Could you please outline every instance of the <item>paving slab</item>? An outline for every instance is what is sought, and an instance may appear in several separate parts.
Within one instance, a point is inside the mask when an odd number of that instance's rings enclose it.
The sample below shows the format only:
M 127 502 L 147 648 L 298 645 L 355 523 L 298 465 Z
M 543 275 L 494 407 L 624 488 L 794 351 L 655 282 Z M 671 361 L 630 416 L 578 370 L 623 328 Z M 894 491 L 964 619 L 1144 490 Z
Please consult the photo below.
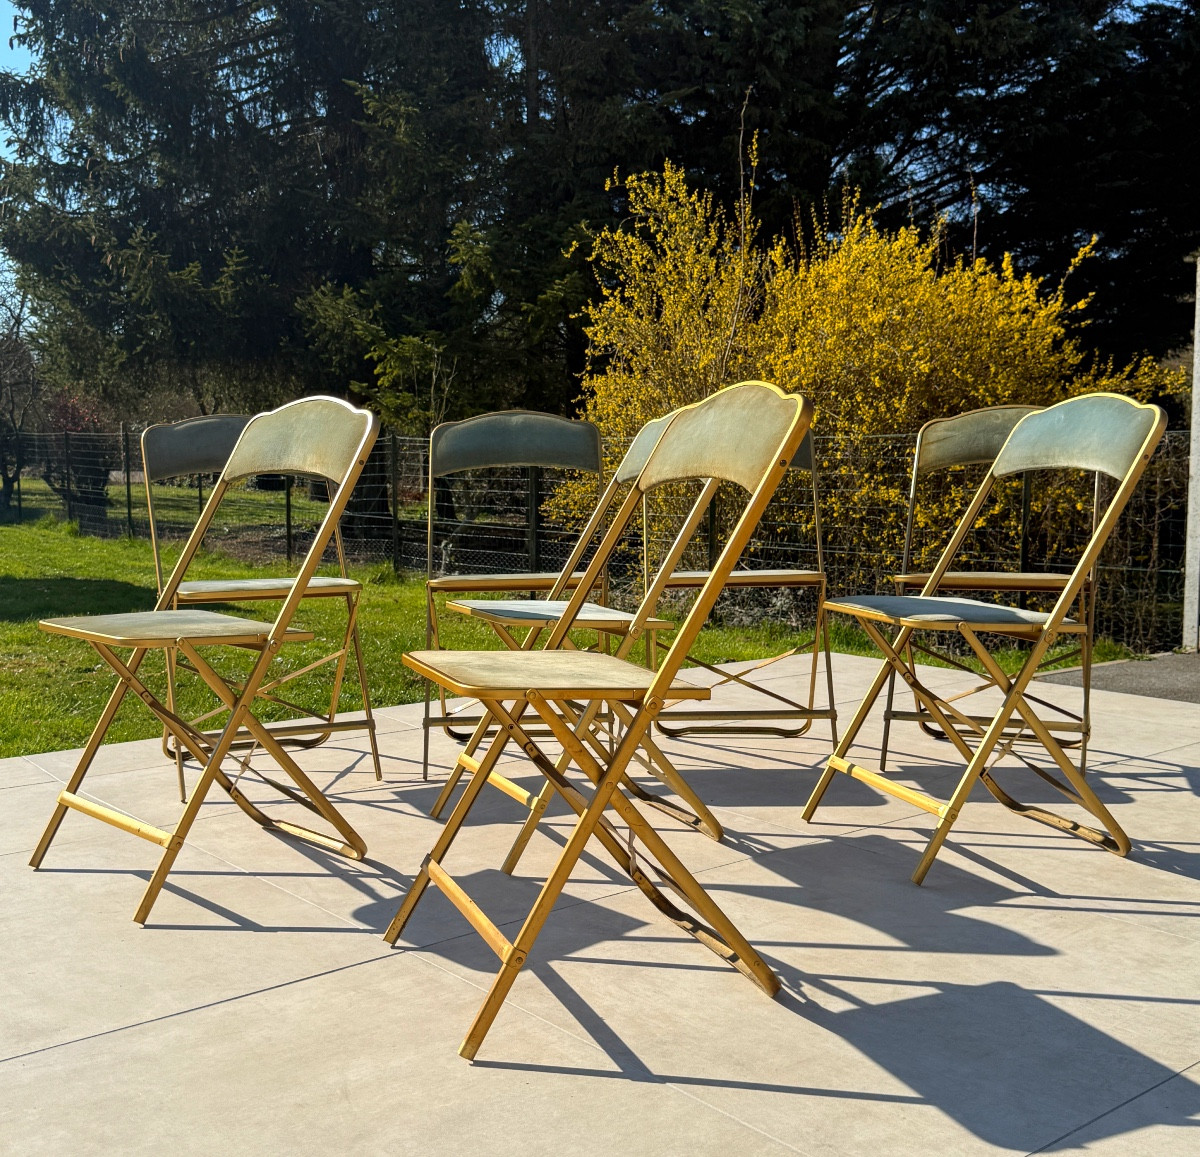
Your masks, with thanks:
M 457 747 L 435 733 L 431 779 L 421 778 L 420 704 L 379 712 L 384 783 L 374 781 L 364 736 L 348 732 L 296 757 L 369 843 L 362 864 L 263 831 L 214 792 L 144 930 L 130 920 L 158 851 L 126 834 L 71 814 L 39 873 L 25 863 L 74 759 L 64 752 L 0 762 L 0 910 L 6 918 L 0 965 L 9 996 L 0 1010 L 0 1150 L 32 1154 L 160 1152 L 166 1136 L 178 1153 L 320 1152 L 335 1146 L 412 1153 L 864 1154 L 1087 1152 L 1168 1155 L 1195 1152 L 1200 1098 L 1200 705 L 1098 690 L 1091 780 L 1135 844 L 1125 860 L 1012 814 L 983 792 L 973 795 L 922 888 L 908 881 L 932 824 L 928 815 L 839 776 L 811 825 L 799 816 L 830 748 L 820 724 L 798 739 L 722 735 L 662 740 L 663 749 L 728 829 L 722 844 L 648 811 L 671 846 L 779 975 L 784 989 L 774 1000 L 656 911 L 596 847 L 582 859 L 473 1065 L 455 1054 L 496 970 L 496 959 L 448 901 L 431 888 L 394 949 L 381 937 L 441 825 L 427 814 Z M 512 878 L 498 871 L 522 809 L 499 791 L 485 791 L 446 864 L 511 938 L 571 831 L 573 814 L 555 802 Z M 154 741 L 105 747 L 89 789 L 164 826 L 180 814 L 172 770 Z M 961 772 L 951 746 L 897 724 L 887 767 L 900 780 L 944 797 Z M 848 720 L 878 661 L 839 654 L 834 661 L 839 709 Z M 998 774 L 1033 803 L 1055 800 L 1055 791 L 1010 759 Z M 794 657 L 760 674 L 777 687 L 806 676 Z M 855 758 L 878 763 L 879 718 L 865 726 Z M 515 751 L 503 771 L 532 788 L 541 782 Z M 939 689 L 967 685 L 959 672 L 930 671 Z M 1069 707 L 1075 688 L 1047 684 L 1044 695 Z M 270 789 L 247 778 L 246 791 L 266 808 Z M 268 809 L 296 820 L 299 806 L 279 800 Z M 751 693 L 723 687 L 739 705 Z

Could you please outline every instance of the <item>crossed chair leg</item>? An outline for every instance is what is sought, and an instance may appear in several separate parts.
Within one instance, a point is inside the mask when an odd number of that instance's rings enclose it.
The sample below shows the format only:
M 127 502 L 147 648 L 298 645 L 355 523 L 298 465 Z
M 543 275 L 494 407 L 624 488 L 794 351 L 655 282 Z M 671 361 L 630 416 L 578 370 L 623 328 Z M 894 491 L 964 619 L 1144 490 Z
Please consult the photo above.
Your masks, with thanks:
M 1056 718 L 1045 725 L 1057 736 L 1060 747 L 1078 751 L 1078 769 L 1085 772 L 1090 731 L 1090 672 L 1092 659 L 1091 626 L 1088 630 L 1080 635 L 1078 649 L 1053 657 L 1056 664 L 1078 657 L 1083 674 L 1082 709 L 1076 712 L 1033 695 L 1026 695 L 1028 701 L 1055 713 Z M 888 680 L 880 768 L 885 769 L 892 721 L 916 722 L 924 733 L 935 739 L 943 740 L 948 737 L 937 727 L 931 724 L 918 699 L 914 695 L 914 710 L 894 710 L 895 677 Z M 979 674 L 952 655 L 919 645 L 910 640 L 905 649 L 906 662 L 911 666 L 915 650 L 973 676 Z M 990 678 L 946 698 L 941 702 L 948 707 L 993 687 L 994 683 Z M 1082 612 L 1079 619 L 1094 615 L 1094 603 L 1087 602 L 1086 593 L 1081 598 Z M 989 718 L 975 716 L 970 726 L 973 731 L 979 732 L 978 724 L 988 722 Z
M 111 648 L 94 640 L 88 641 L 120 677 L 65 788 L 59 794 L 51 817 L 29 863 L 33 868 L 39 868 L 68 810 L 75 810 L 163 847 L 163 853 L 145 891 L 133 920 L 144 925 L 212 785 L 217 784 L 239 808 L 264 828 L 286 834 L 356 860 L 364 859 L 367 845 L 288 754 L 266 726 L 248 709 L 267 664 L 259 662 L 237 696 L 188 641 L 182 640 L 178 644 L 195 670 L 231 712 L 215 743 L 161 702 L 136 674 L 148 648 L 135 648 L 127 665 Z M 183 814 L 171 833 L 78 795 L 78 791 L 121 704 L 130 689 L 172 734 L 176 742 L 199 762 L 203 769 L 187 800 Z M 341 839 L 266 815 L 241 792 L 221 767 L 242 728 L 274 758 L 299 791 L 263 776 L 264 781 L 330 823 Z
M 626 775 L 621 776 L 623 789 L 642 802 L 719 842 L 724 836 L 724 828 L 645 729 L 641 744 L 645 754 L 636 750 L 633 758 L 684 801 L 686 807 L 648 792 Z M 513 872 L 555 793 L 555 787 L 549 778 L 538 793 L 532 792 L 494 771 L 488 781 L 526 808 L 528 812 L 502 866 L 502 871 L 509 875 Z M 488 710 L 469 738 L 430 812 L 432 818 L 439 818 L 463 774 L 475 771 L 479 764 L 474 756 L 496 721 Z M 607 761 L 614 753 L 605 747 L 594 726 L 601 704 L 595 700 L 577 714 L 568 702 L 559 705 L 575 734 Z M 627 730 L 634 717 L 623 703 L 615 701 L 608 705 L 615 721 Z M 557 763 L 560 774 L 570 766 L 571 755 L 566 748 Z
M 988 791 L 1011 811 L 1076 836 L 1123 857 L 1131 849 L 1128 838 L 1044 722 L 1035 713 L 1026 690 L 1051 640 L 1044 636 L 1038 640 L 1018 675 L 1010 680 L 970 626 L 959 624 L 958 628 L 1005 699 L 987 726 L 949 704 L 920 682 L 913 664 L 905 660 L 913 627 L 903 627 L 894 641 L 889 641 L 875 623 L 861 618 L 860 624 L 886 659 L 828 762 L 805 807 L 802 818 L 810 821 L 835 774 L 840 771 L 936 816 L 939 820 L 911 879 L 921 884 L 976 783 L 981 781 Z M 894 782 L 882 773 L 861 767 L 846 757 L 852 744 L 892 672 L 906 682 L 925 711 L 965 758 L 967 766 L 950 799 L 944 802 Z M 1023 763 L 1072 802 L 1082 807 L 1103 825 L 1104 831 L 1084 825 L 1041 807 L 1022 804 L 997 784 L 988 761 L 1012 752 L 1017 738 L 1027 729 L 1037 739 L 1065 777 L 1066 783 L 1020 756 Z M 1023 723 L 1023 729 L 1015 732 L 1009 727 L 1016 715 Z M 973 748 L 963 733 L 972 733 L 976 740 Z
M 778 703 L 780 719 L 797 717 L 802 721 L 795 727 L 762 724 L 725 727 L 711 721 L 713 716 L 724 721 L 752 721 L 770 717 L 770 709 L 725 710 L 718 713 L 694 711 L 668 711 L 655 725 L 662 734 L 673 737 L 710 734 L 754 734 L 793 739 L 804 736 L 817 720 L 829 720 L 832 742 L 837 743 L 837 714 L 835 706 L 828 618 L 823 609 L 818 611 L 812 639 L 762 660 L 743 672 L 732 672 L 691 655 L 688 660 L 691 665 L 704 669 L 718 676 L 718 681 L 712 685 L 713 690 L 729 684 L 735 684 Z M 810 654 L 807 702 L 802 702 L 753 681 L 750 676 L 782 660 L 806 652 Z M 816 691 L 819 661 L 823 651 L 825 660 L 827 709 L 816 708 Z M 822 583 L 819 598 L 824 599 L 824 587 Z
M 394 945 L 431 881 L 453 903 L 499 958 L 502 965 L 460 1048 L 462 1057 L 473 1059 L 555 903 L 589 841 L 594 837 L 658 910 L 774 997 L 781 985 L 775 975 L 623 792 L 624 773 L 651 721 L 645 711 L 632 718 L 607 766 L 602 766 L 580 734 L 581 719 L 565 701 L 548 700 L 533 690 L 510 711 L 499 701 L 483 700 L 488 718 L 479 725 L 484 731 L 491 722 L 500 726 L 482 758 L 472 763 L 470 780 L 384 937 Z M 496 764 L 509 741 L 515 741 L 578 817 L 570 836 L 515 939 L 510 942 L 441 865 L 484 785 L 493 779 Z M 555 763 L 540 749 L 520 721 L 531 705 L 564 749 L 564 759 Z M 632 847 L 636 837 L 654 860 L 660 880 L 694 909 L 700 919 L 679 908 L 648 876 Z M 576 788 L 563 773 L 572 761 L 595 786 L 590 798 Z M 610 806 L 631 830 L 628 847 L 603 814 Z
M 382 772 L 365 666 L 357 623 L 358 596 L 346 593 L 347 624 L 341 645 L 337 651 L 262 684 L 257 698 L 275 703 L 300 715 L 312 715 L 309 709 L 285 699 L 275 693 L 280 687 L 336 661 L 328 715 L 315 717 L 340 730 L 366 729 L 376 781 L 382 781 Z M 336 716 L 350 652 L 355 656 L 356 670 L 366 718 L 362 724 L 337 724 Z M 272 725 L 272 733 L 290 746 L 306 749 L 322 745 L 331 737 L 333 730 L 320 730 L 320 723 L 301 721 Z M 162 749 L 165 756 L 175 762 L 181 803 L 186 801 L 187 797 L 184 773 L 185 747 L 172 739 L 170 730 L 163 728 Z M 168 650 L 166 657 L 167 675 L 167 707 L 174 711 L 177 671 L 182 667 L 173 651 Z M 236 738 L 234 748 L 249 747 L 251 755 L 258 745 L 244 733 Z M 193 720 L 192 725 L 205 723 L 221 713 L 222 708 L 217 708 Z M 208 733 L 205 737 L 211 745 L 218 733 Z

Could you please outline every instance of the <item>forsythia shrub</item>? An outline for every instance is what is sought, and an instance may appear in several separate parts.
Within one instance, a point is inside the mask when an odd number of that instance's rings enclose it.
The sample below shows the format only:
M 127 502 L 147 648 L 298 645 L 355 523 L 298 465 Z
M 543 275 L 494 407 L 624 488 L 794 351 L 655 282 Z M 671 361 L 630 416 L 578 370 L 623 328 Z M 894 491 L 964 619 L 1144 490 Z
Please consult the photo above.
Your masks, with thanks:
M 763 250 L 755 244 L 756 225 L 745 203 L 730 217 L 706 195 L 690 190 L 682 171 L 668 163 L 662 173 L 626 178 L 628 226 L 598 234 L 590 257 L 602 285 L 602 297 L 585 312 L 590 364 L 583 381 L 584 415 L 598 424 L 615 459 L 644 422 L 741 379 L 762 378 L 813 399 L 819 454 L 827 466 L 844 468 L 846 455 L 836 447 L 875 435 L 911 434 L 931 418 L 1004 403 L 1048 405 L 1077 393 L 1106 389 L 1146 399 L 1179 391 L 1183 376 L 1162 369 L 1149 359 L 1122 369 L 1090 360 L 1072 331 L 1088 303 L 1068 303 L 1062 285 L 1050 290 L 1041 279 L 1017 273 L 1009 257 L 996 266 L 983 259 L 944 261 L 939 230 L 926 234 L 914 227 L 885 231 L 853 197 L 846 197 L 836 229 L 814 221 L 815 242 L 800 248 L 780 238 Z M 826 486 L 826 538 L 851 537 L 867 524 L 886 536 L 877 545 L 897 561 L 906 493 L 894 464 L 858 452 L 853 477 Z M 963 506 L 967 485 L 961 480 L 921 511 L 925 526 L 948 528 Z M 560 516 L 589 508 L 592 494 L 575 488 L 557 498 Z M 1086 504 L 1074 487 L 1058 491 L 1052 504 L 1074 511 Z M 991 512 L 996 524 L 1013 522 L 1009 502 Z

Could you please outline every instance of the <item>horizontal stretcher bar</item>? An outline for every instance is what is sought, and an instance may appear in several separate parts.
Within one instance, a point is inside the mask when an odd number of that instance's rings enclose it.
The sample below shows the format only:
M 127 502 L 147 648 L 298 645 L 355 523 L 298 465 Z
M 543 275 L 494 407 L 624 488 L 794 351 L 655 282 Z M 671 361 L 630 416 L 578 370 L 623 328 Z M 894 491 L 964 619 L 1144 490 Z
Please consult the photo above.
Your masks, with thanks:
M 1048 730 L 1075 733 L 1081 733 L 1085 728 L 1080 720 L 1046 720 L 1038 718 Z M 908 722 L 937 723 L 933 716 L 927 712 L 909 711 L 894 711 L 890 713 L 892 719 Z M 1004 734 L 1009 735 L 1031 730 L 1028 726 L 1015 719 L 1011 726 L 1006 728 Z M 994 716 L 974 715 L 966 715 L 967 719 L 986 728 L 993 720 Z
M 897 783 L 881 773 L 864 768 L 849 761 L 832 755 L 827 763 L 829 767 L 847 774 L 856 779 L 869 784 L 881 791 L 930 813 L 941 817 L 945 814 L 946 805 L 925 794 Z
M 552 589 L 559 577 L 559 572 L 534 572 L 527 574 L 482 574 L 437 576 L 427 580 L 427 588 L 432 591 L 443 592 L 482 591 L 519 591 L 524 590 L 543 591 Z M 584 571 L 573 572 L 567 584 L 567 589 L 575 589 L 584 576 Z
M 463 889 L 436 861 L 428 860 L 426 866 L 430 879 L 467 920 L 502 961 L 506 961 L 513 949 L 512 944 Z
M 172 840 L 171 834 L 149 824 L 95 802 L 64 790 L 59 793 L 58 803 L 106 823 L 163 847 Z
M 836 710 L 832 709 L 785 708 L 773 709 L 738 709 L 720 710 L 680 709 L 670 708 L 660 712 L 657 717 L 659 721 L 686 720 L 700 721 L 778 719 L 829 719 L 836 718 Z

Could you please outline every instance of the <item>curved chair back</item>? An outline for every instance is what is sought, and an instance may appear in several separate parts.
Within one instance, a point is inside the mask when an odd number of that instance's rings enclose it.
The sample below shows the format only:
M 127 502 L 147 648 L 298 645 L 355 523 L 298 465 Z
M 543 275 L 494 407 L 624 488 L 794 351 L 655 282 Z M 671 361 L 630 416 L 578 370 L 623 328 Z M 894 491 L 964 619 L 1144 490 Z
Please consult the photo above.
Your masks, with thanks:
M 157 586 L 160 591 L 164 582 L 152 483 L 186 475 L 221 474 L 244 428 L 251 419 L 251 415 L 233 414 L 199 416 L 172 423 L 161 423 L 148 426 L 141 435 L 141 448 L 150 534 L 155 565 Z
M 908 572 L 911 561 L 918 482 L 921 477 L 931 472 L 963 466 L 992 464 L 1014 428 L 1023 418 L 1038 411 L 1040 407 L 1005 405 L 973 410 L 957 415 L 934 419 L 922 426 L 917 436 L 911 480 L 901 567 L 903 572 Z
M 325 479 L 340 487 L 355 463 L 369 431 L 378 431 L 379 417 L 336 398 L 320 395 L 300 399 L 252 418 L 243 431 L 230 456 L 223 475 L 223 481 L 232 482 L 252 475 L 270 473 L 305 476 Z
M 380 422 L 378 416 L 334 397 L 316 396 L 303 398 L 254 416 L 245 426 L 197 524 L 160 593 L 156 609 L 168 608 L 231 483 L 254 474 L 300 475 L 325 479 L 330 485 L 329 501 L 324 518 L 313 536 L 306 555 L 274 622 L 272 638 L 285 630 L 317 569 L 330 538 L 334 538 L 354 485 L 377 438 Z
M 144 471 L 147 481 L 156 482 L 169 478 L 192 474 L 221 474 L 244 428 L 251 419 L 251 415 L 235 414 L 219 414 L 195 417 L 176 422 L 151 425 L 144 430 L 141 439 L 141 446 Z
M 589 422 L 529 410 L 511 410 L 485 414 L 462 420 L 440 424 L 431 432 L 429 450 L 426 580 L 433 578 L 435 526 L 437 520 L 436 479 L 465 470 L 510 467 L 573 469 L 599 474 L 603 472 L 601 435 L 597 427 Z M 536 504 L 536 482 L 531 482 L 531 506 Z M 531 553 L 536 556 L 536 540 L 532 540 Z M 535 513 L 530 511 L 531 536 Z
M 1165 430 L 1166 416 L 1158 406 L 1143 404 L 1120 395 L 1103 392 L 1072 398 L 1022 418 L 1010 435 L 984 479 L 930 577 L 925 591 L 935 590 L 968 531 L 982 509 L 995 479 L 1016 473 L 1050 469 L 1075 469 L 1103 473 L 1118 480 L 1118 489 L 1102 514 L 1093 510 L 1093 531 L 1055 606 L 1050 621 L 1059 622 L 1079 592 Z
M 914 461 L 914 476 L 934 470 L 993 462 L 1015 426 L 1022 418 L 1037 411 L 1039 407 L 1010 405 L 973 410 L 949 417 L 937 418 L 926 423 L 918 433 Z
M 459 421 L 444 423 L 435 428 L 430 437 L 430 476 L 435 477 L 470 469 L 525 466 L 573 469 L 599 473 L 602 467 L 602 444 L 598 428 L 592 423 L 533 411 L 511 410 L 481 415 Z
M 997 477 L 1030 470 L 1051 469 L 1078 469 L 1103 473 L 1118 480 L 1123 479 L 1142 455 L 1147 458 L 1157 440 L 1148 441 L 1163 420 L 1162 411 L 1156 406 L 1142 404 L 1123 396 L 1109 393 L 1095 393 L 1066 400 L 1022 420 L 1013 430 L 995 459 L 992 472 Z

